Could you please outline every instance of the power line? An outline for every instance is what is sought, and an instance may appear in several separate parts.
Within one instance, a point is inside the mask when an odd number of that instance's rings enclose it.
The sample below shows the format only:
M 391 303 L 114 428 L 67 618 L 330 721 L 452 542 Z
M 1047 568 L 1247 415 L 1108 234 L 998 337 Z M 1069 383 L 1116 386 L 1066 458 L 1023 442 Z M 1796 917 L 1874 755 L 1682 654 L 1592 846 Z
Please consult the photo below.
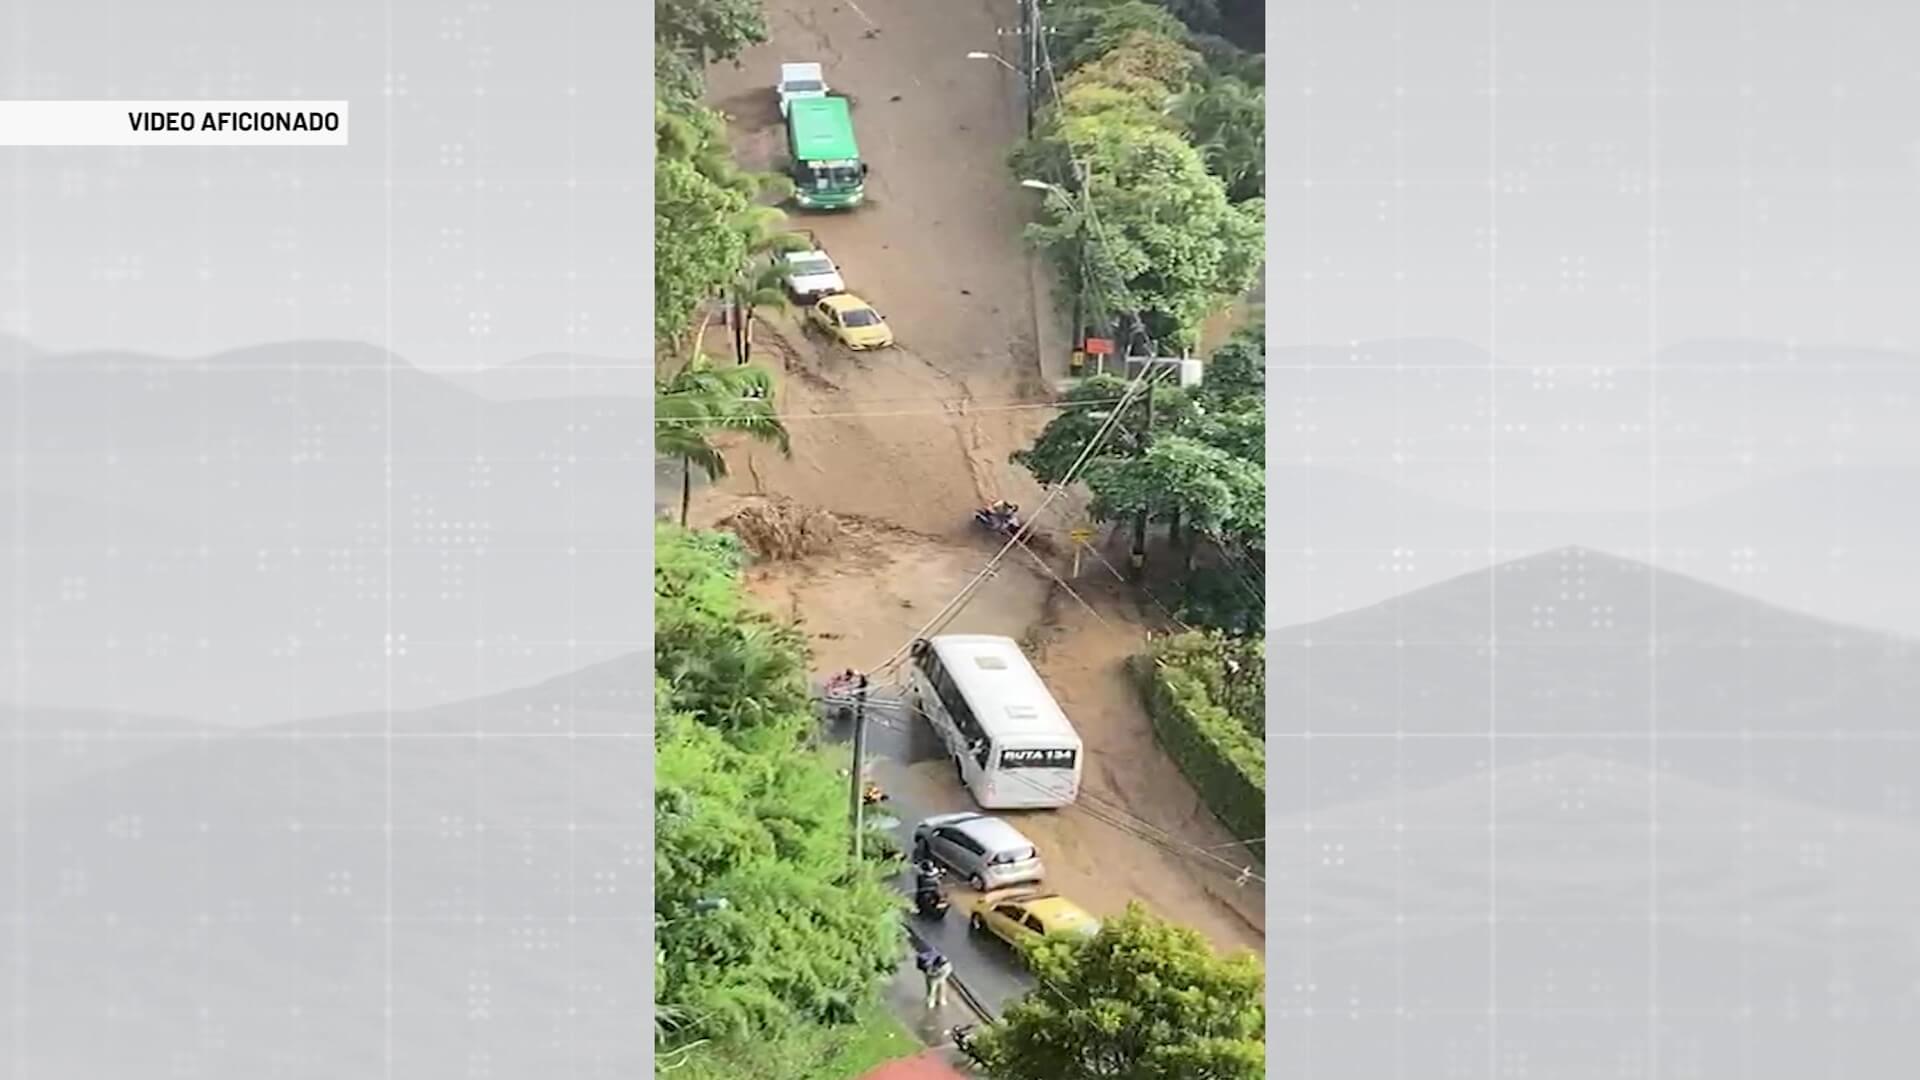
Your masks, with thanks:
M 904 656 L 914 641 L 927 637 L 953 616 L 984 580 L 988 578 L 1014 546 L 1021 543 L 1050 505 L 1065 492 L 1106 436 L 1125 414 L 1126 406 L 1151 377 L 1164 377 L 1164 372 L 1145 364 L 1137 376 L 1129 382 L 1121 400 L 1086 443 L 1081 453 L 1029 518 L 974 577 L 927 622 L 879 665 L 870 670 L 875 673 L 887 671 Z
M 1265 882 L 1264 874 L 1254 873 L 1251 866 L 1233 862 L 1215 853 L 1222 847 L 1243 846 L 1260 841 L 1238 841 L 1221 845 L 1200 846 L 1180 838 L 1169 829 L 1140 817 L 1125 806 L 1083 786 L 1074 801 L 1060 808 L 1062 812 L 1074 812 L 1175 855 L 1192 860 L 1197 858 L 1221 872 L 1230 872 L 1238 879 Z M 867 704 L 891 707 L 933 721 L 931 715 L 907 697 L 889 700 L 867 697 Z M 1062 787 L 1043 784 L 1035 778 L 1005 772 L 1004 777 L 1054 798 L 1065 794 Z M 834 705 L 853 705 L 855 698 L 836 696 L 821 699 Z M 891 730 L 911 733 L 911 729 L 882 720 Z M 1083 753 L 1091 754 L 1097 751 L 1083 749 Z
M 880 417 L 935 416 L 965 416 L 975 413 L 1046 409 L 1064 409 L 1120 403 L 1121 398 L 1080 401 L 1021 402 L 979 406 L 969 405 L 965 399 L 945 399 L 962 407 L 931 410 L 859 410 L 828 413 L 799 413 L 775 414 L 768 418 L 784 422 L 823 419 L 836 419 Z M 656 417 L 656 425 L 673 424 L 698 425 L 708 422 L 706 417 Z

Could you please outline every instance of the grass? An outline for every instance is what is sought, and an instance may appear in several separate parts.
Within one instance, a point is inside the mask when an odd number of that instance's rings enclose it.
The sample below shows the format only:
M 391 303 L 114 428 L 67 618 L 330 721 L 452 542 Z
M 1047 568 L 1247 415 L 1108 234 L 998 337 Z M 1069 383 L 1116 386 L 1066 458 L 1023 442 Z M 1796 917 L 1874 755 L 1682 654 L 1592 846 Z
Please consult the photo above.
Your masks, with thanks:
M 764 1077 L 773 1080 L 852 1080 L 885 1062 L 920 1051 L 921 1043 L 878 1002 L 862 1011 L 851 1025 L 831 1028 L 817 1027 L 801 1029 L 774 1039 L 704 1046 L 686 1057 L 684 1066 L 667 1067 L 679 1058 L 671 1057 L 656 1065 L 656 1076 L 682 1080 L 745 1080 Z

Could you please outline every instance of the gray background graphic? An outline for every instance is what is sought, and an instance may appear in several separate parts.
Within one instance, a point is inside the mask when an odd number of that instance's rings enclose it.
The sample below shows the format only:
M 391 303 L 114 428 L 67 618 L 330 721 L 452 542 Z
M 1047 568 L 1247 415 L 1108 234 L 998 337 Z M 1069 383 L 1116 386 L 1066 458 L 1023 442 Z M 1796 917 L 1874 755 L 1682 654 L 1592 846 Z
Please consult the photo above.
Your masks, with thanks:
M 650 875 L 648 695 L 650 220 L 648 12 L 645 5 L 456 2 L 269 5 L 209 0 L 165 4 L 0 2 L 0 95 L 16 98 L 339 98 L 352 102 L 352 146 L 342 149 L 0 150 L 0 749 L 3 825 L 0 1068 L 12 1077 L 132 1077 L 640 1075 L 647 1069 Z
M 1270 7 L 1271 418 L 1270 1059 L 1277 1075 L 1308 1077 L 1901 1077 L 1920 1059 L 1915 692 L 1920 689 L 1919 310 L 1920 122 L 1913 110 L 1920 8 L 1888 3 L 1305 3 Z

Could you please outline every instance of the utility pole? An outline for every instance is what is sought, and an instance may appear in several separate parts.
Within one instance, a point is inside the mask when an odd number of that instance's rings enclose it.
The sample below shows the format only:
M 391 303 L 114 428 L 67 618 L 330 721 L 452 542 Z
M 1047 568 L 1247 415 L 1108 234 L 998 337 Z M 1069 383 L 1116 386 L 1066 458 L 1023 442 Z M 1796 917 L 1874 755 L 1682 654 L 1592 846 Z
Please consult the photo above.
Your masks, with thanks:
M 1025 68 L 1026 80 L 1026 133 L 1029 138 L 1033 135 L 1040 81 L 1038 67 L 1038 36 L 1041 32 L 1039 16 L 1039 0 L 1026 0 L 1023 7 L 1027 53 Z
M 1133 534 L 1133 545 L 1130 568 L 1135 582 L 1143 581 L 1146 555 L 1147 508 L 1143 506 L 1136 513 Z M 1141 438 L 1141 450 L 1143 454 L 1150 445 L 1154 420 L 1154 359 L 1150 354 L 1146 359 L 1147 369 L 1145 373 L 1145 422 Z
M 853 714 L 853 757 L 850 786 L 850 811 L 853 828 L 853 855 L 856 866 L 861 863 L 863 855 L 864 809 L 864 766 L 866 721 L 865 710 L 869 677 L 863 673 L 858 677 Z

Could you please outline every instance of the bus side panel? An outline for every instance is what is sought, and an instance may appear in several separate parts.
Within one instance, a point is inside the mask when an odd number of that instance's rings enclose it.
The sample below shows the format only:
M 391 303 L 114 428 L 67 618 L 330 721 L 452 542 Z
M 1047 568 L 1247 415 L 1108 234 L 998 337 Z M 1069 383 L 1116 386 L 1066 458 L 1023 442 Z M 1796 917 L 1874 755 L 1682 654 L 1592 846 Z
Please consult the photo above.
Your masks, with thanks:
M 959 757 L 964 765 L 971 764 L 964 750 L 964 739 L 926 676 L 916 667 L 912 669 L 911 681 L 917 700 L 917 706 L 926 720 L 939 736 L 950 757 Z M 978 772 L 976 768 L 971 771 L 977 776 Z

